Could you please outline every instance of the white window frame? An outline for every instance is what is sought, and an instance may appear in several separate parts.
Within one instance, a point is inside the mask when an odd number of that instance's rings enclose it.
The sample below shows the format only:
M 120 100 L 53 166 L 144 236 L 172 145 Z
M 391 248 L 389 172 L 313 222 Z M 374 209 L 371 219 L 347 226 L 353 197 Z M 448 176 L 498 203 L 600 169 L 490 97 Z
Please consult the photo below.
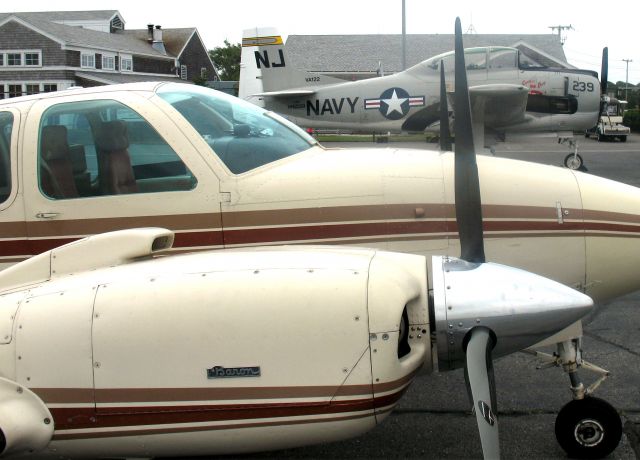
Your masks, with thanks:
M 25 67 L 41 67 L 42 65 L 42 59 L 41 52 L 37 51 L 25 51 L 23 54 L 23 62 Z M 27 64 L 27 55 L 30 54 L 34 54 L 38 56 L 38 63 L 36 64 Z
M 9 98 L 8 91 L 9 93 L 9 85 L 20 86 L 22 95 L 27 95 L 27 85 L 38 85 L 38 93 L 44 93 L 45 85 L 56 85 L 56 91 L 62 90 L 69 86 L 72 86 L 73 83 L 66 81 L 53 81 L 41 80 L 39 81 L 14 81 L 0 82 L 0 92 L 2 92 L 5 99 Z
M 111 54 L 102 54 L 102 69 L 105 70 L 115 70 L 115 55 Z M 111 65 L 107 67 L 106 63 L 109 63 L 110 61 Z
M 0 63 L 0 67 L 19 68 L 26 68 L 42 67 L 42 51 L 36 49 L 16 50 L 0 50 L 0 55 L 2 58 L 2 62 Z M 20 55 L 20 65 L 8 65 L 8 54 L 16 54 Z M 26 64 L 26 54 L 38 54 L 38 64 Z
M 120 58 L 120 70 L 123 72 L 132 72 L 133 70 L 133 60 L 131 55 L 121 55 Z M 129 66 L 125 66 L 125 62 L 127 62 Z
M 187 66 L 185 65 L 181 65 L 180 68 L 180 77 L 182 80 L 186 80 L 188 79 L 188 75 Z
M 5 56 L 6 64 L 7 67 L 22 67 L 23 65 L 24 60 L 24 56 L 19 52 L 7 52 Z M 20 62 L 19 64 L 10 64 L 10 56 L 13 56 L 11 55 L 15 55 L 19 56 Z
M 81 53 L 81 58 L 80 67 L 82 68 L 86 68 L 95 69 L 95 53 Z M 89 61 L 93 64 L 89 65 L 88 61 L 86 65 L 84 62 L 84 58 L 87 58 L 87 61 L 91 60 Z

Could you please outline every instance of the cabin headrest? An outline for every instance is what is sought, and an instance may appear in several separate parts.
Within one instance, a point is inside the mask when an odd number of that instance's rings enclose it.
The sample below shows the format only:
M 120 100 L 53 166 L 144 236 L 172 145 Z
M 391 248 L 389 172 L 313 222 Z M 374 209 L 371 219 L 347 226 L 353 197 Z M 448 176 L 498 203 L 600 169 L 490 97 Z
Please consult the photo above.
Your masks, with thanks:
M 40 147 L 41 151 L 40 156 L 46 161 L 62 159 L 68 158 L 69 152 L 69 148 L 67 140 L 67 130 L 65 126 L 59 125 L 44 126 L 41 133 L 41 142 Z
M 100 124 L 96 137 L 96 146 L 101 150 L 107 152 L 119 151 L 127 149 L 129 145 L 129 141 L 127 127 L 125 122 L 118 120 L 113 120 L 115 121 L 104 122 Z

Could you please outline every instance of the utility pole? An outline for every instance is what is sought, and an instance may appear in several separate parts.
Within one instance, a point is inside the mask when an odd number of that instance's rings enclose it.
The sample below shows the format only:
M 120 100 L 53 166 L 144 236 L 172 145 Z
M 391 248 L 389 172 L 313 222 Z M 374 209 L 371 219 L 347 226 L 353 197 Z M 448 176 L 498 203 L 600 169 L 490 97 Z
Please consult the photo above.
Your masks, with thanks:
M 566 36 L 562 38 L 562 31 L 565 30 L 574 30 L 571 24 L 567 26 L 564 25 L 550 26 L 548 28 L 552 29 L 552 32 L 556 30 L 557 28 L 558 32 L 558 37 L 561 44 L 563 46 L 566 40 Z
M 622 61 L 626 63 L 626 72 L 625 91 L 625 100 L 628 101 L 628 67 L 630 62 L 634 62 L 630 59 L 622 59 Z
M 406 70 L 406 13 L 405 0 L 402 0 L 402 70 Z

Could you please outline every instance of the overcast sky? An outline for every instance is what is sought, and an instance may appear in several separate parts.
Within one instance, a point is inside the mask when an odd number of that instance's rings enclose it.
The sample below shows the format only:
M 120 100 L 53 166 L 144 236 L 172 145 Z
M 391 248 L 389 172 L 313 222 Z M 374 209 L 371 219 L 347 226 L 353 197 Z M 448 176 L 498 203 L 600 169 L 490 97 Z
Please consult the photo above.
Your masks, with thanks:
M 243 29 L 258 26 L 273 26 L 278 28 L 283 36 L 290 34 L 344 34 L 401 33 L 401 0 L 181 0 L 177 2 L 154 1 L 90 0 L 22 0 L 18 2 L 9 2 L 5 0 L 0 7 L 1 12 L 11 12 L 8 7 L 27 11 L 112 9 L 120 11 L 128 29 L 146 28 L 147 23 L 159 24 L 165 27 L 197 27 L 208 49 L 223 45 L 225 38 L 232 43 L 240 43 Z M 629 65 L 629 83 L 640 84 L 640 0 L 605 2 L 549 0 L 499 1 L 493 0 L 475 1 L 457 0 L 434 1 L 422 0 L 406 0 L 407 18 L 407 33 L 453 33 L 455 16 L 460 16 L 464 32 L 472 25 L 476 33 L 542 34 L 551 33 L 549 26 L 572 25 L 574 29 L 566 32 L 565 53 L 570 63 L 580 68 L 600 70 L 601 53 L 604 46 L 609 46 L 609 81 L 625 81 L 626 58 L 634 60 Z

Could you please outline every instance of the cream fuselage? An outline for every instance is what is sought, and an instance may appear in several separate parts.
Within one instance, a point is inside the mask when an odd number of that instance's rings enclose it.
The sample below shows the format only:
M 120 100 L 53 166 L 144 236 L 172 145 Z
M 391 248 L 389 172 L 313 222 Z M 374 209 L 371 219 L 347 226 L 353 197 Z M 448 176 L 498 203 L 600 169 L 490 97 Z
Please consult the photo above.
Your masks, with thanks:
M 5 267 L 79 237 L 111 230 L 147 226 L 168 227 L 176 232 L 174 252 L 264 245 L 322 243 L 362 246 L 423 255 L 459 255 L 454 211 L 452 154 L 413 150 L 324 149 L 318 146 L 241 174 L 233 174 L 189 123 L 153 92 L 153 84 L 85 90 L 46 97 L 33 97 L 0 105 L 0 111 L 10 111 L 16 120 L 11 139 L 11 187 L 7 198 L 0 205 L 0 261 Z M 482 197 L 487 260 L 528 270 L 577 288 L 601 302 L 637 289 L 640 284 L 636 275 L 640 259 L 640 191 L 636 188 L 564 169 L 490 157 L 478 157 Z M 140 113 L 159 132 L 195 176 L 198 183 L 190 190 L 87 197 L 54 200 L 45 196 L 39 188 L 37 160 L 40 123 L 43 112 L 59 102 L 114 99 Z M 4 377 L 19 377 L 13 349 L 21 342 L 2 345 Z M 77 388 L 94 393 L 94 383 L 80 379 L 73 384 L 44 379 L 41 388 Z M 50 309 L 51 322 L 63 319 L 62 305 L 47 301 L 41 310 Z M 114 387 L 138 388 L 138 382 L 120 382 L 116 376 L 113 384 L 95 387 L 96 394 Z M 41 391 L 47 404 L 62 404 L 58 393 Z M 135 327 L 135 313 L 122 312 L 121 321 Z M 48 333 L 64 335 L 75 328 L 68 324 Z M 34 299 L 63 299 L 43 288 L 42 295 Z M 79 288 L 74 295 L 90 298 L 95 294 Z M 252 432 L 258 438 L 271 436 L 270 429 Z M 395 374 L 384 381 L 394 382 L 407 374 Z M 90 347 L 91 337 L 82 338 L 85 352 Z M 91 322 L 93 312 L 87 311 L 82 322 Z M 114 396 L 110 403 L 131 404 Z M 170 323 L 163 334 L 171 341 Z M 151 401 L 166 403 L 161 394 Z M 17 299 L 3 297 L 3 302 L 16 303 Z M 292 437 L 302 426 L 292 425 Z M 118 305 L 120 300 L 111 298 L 107 304 Z M 85 368 L 85 378 L 96 371 Z M 73 404 L 94 404 L 85 400 Z M 311 385 L 312 378 L 301 385 Z M 164 386 L 183 384 L 177 381 Z

